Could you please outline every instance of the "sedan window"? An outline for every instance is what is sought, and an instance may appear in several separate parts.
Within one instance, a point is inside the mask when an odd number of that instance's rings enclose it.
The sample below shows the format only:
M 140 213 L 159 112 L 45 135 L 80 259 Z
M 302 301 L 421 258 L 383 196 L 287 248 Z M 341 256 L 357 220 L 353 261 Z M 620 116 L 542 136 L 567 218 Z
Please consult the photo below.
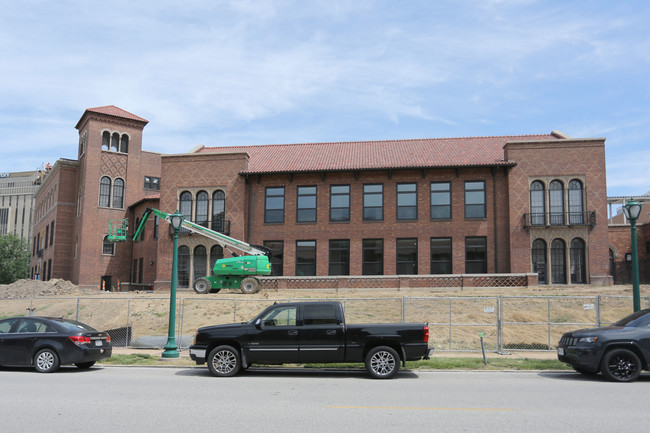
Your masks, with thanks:
M 18 319 L 9 319 L 1 321 L 0 322 L 0 333 L 8 333 L 10 332 L 13 325 L 17 320 Z
M 20 325 L 17 331 L 19 333 L 37 333 L 50 332 L 54 332 L 54 329 L 49 326 L 45 323 L 37 320 L 28 319 L 24 319 Z

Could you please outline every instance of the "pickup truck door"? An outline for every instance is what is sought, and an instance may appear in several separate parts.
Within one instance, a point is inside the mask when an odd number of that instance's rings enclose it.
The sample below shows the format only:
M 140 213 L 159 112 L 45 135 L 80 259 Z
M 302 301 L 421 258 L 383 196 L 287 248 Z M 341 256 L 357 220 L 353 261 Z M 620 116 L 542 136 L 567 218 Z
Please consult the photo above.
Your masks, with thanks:
M 298 362 L 299 344 L 299 326 L 297 326 L 297 305 L 283 305 L 270 310 L 260 318 L 260 323 L 250 331 L 248 338 L 248 343 L 244 348 L 247 359 L 250 363 L 257 362 L 266 362 L 273 363 L 275 362 L 286 363 Z
M 303 363 L 308 362 L 340 362 L 344 360 L 345 350 L 345 326 L 337 315 L 334 307 L 329 304 L 304 304 L 302 307 L 302 321 L 303 325 L 300 330 L 300 344 L 299 361 Z

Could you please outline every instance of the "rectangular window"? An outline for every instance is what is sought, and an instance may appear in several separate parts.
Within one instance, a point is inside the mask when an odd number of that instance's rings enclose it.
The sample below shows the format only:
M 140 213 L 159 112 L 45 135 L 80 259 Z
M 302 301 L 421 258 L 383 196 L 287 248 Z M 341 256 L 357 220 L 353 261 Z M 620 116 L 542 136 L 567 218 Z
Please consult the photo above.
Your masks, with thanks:
M 146 176 L 144 178 L 144 189 L 151 190 L 160 190 L 160 178 L 158 177 Z
M 46 225 L 46 227 L 44 239 L 44 249 L 47 249 L 48 245 L 49 235 L 49 225 Z
M 363 186 L 363 221 L 383 221 L 383 184 L 369 184 Z
M 51 222 L 50 231 L 50 245 L 54 244 L 53 243 L 54 235 L 54 221 Z
M 341 222 L 350 221 L 350 185 L 332 185 L 330 188 L 330 221 L 335 222 Z
M 430 248 L 431 252 L 431 267 L 430 274 L 452 274 L 452 238 L 431 238 Z
M 467 181 L 465 184 L 465 219 L 477 219 L 486 217 L 486 208 L 485 181 Z
M 265 204 L 265 223 L 284 223 L 284 214 L 285 196 L 284 198 L 285 191 L 284 187 L 266 187 Z
M 2 235 L 7 234 L 8 230 L 9 209 L 7 208 L 4 208 L 0 209 L 0 235 Z
M 159 227 L 159 220 L 158 216 L 154 216 L 154 226 L 153 239 L 158 239 Z
M 264 241 L 262 245 L 271 250 L 270 262 L 272 269 L 271 275 L 276 276 L 283 276 L 283 241 Z
M 138 261 L 139 260 L 135 259 L 133 261 L 133 270 L 132 281 L 133 283 L 137 283 L 137 279 L 138 271 L 137 273 L 138 265 Z
M 48 282 L 51 278 L 52 270 L 52 259 L 49 259 L 48 262 L 48 267 L 47 272 L 48 270 L 47 277 Z
M 487 273 L 487 258 L 486 237 L 466 237 L 465 242 L 466 257 L 465 260 L 465 273 Z
M 436 182 L 430 184 L 430 197 L 431 205 L 430 216 L 432 220 L 444 220 L 451 219 L 451 182 Z
M 143 258 L 141 258 L 139 259 L 138 278 L 138 283 L 142 284 L 143 280 Z
M 329 240 L 329 275 L 349 275 L 350 255 L 350 240 Z
M 396 269 L 398 275 L 412 275 L 418 273 L 418 255 L 417 238 L 405 238 L 403 239 L 397 239 L 396 252 Z
M 383 239 L 363 239 L 362 244 L 362 275 L 383 275 Z
M 401 184 L 397 184 L 397 220 L 417 220 L 417 183 L 403 183 Z
M 297 222 L 316 222 L 317 218 L 316 216 L 317 200 L 317 186 L 299 186 L 297 189 Z
M 296 241 L 296 276 L 312 276 L 316 275 L 316 240 L 306 240 L 304 241 Z

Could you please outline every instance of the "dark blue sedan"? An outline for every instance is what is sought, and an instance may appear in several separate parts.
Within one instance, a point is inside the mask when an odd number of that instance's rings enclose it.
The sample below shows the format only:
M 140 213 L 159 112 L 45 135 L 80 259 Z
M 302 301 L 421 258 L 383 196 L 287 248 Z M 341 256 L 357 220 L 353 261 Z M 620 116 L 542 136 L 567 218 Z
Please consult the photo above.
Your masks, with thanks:
M 33 367 L 39 372 L 47 373 L 56 371 L 61 365 L 75 365 L 79 368 L 85 369 L 93 366 L 96 361 L 110 357 L 112 353 L 111 339 L 108 333 L 98 331 L 83 323 L 66 319 L 35 316 L 31 317 L 17 317 L 0 320 L 0 366 L 25 367 Z

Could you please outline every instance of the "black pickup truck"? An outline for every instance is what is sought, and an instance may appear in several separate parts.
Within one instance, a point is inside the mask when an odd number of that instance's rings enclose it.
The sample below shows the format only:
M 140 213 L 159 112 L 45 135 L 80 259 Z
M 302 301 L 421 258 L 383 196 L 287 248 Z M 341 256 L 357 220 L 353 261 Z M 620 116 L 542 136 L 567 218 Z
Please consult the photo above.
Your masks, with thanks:
M 375 378 L 390 378 L 396 375 L 402 362 L 428 358 L 433 350 L 428 347 L 429 328 L 427 323 L 371 324 L 346 325 L 342 305 L 338 302 L 296 302 L 271 305 L 249 322 L 198 328 L 194 344 L 190 348 L 190 356 L 199 365 L 206 363 L 212 375 L 222 377 L 232 376 L 254 364 L 317 363 L 363 362 L 368 373 Z

